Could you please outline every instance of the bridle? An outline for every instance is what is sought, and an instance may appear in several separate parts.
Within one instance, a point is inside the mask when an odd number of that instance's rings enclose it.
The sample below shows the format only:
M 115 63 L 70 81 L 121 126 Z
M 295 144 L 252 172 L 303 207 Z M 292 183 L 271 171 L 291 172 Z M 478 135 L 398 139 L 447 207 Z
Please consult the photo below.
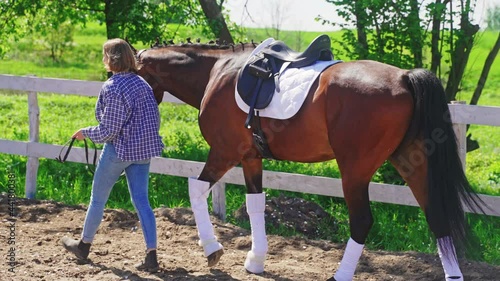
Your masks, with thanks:
M 58 157 L 54 158 L 61 163 L 67 162 L 66 161 L 66 160 L 73 145 L 76 138 L 73 137 L 63 145 L 60 152 Z M 92 174 L 96 173 L 94 169 L 89 168 L 90 163 L 89 160 L 89 152 L 88 145 L 86 139 L 83 139 L 84 143 L 85 150 L 85 154 L 87 166 L 87 168 Z M 97 156 L 97 150 L 94 142 L 90 139 L 89 139 L 92 143 L 94 147 L 94 154 L 93 165 L 96 166 Z M 62 153 L 66 146 L 67 146 L 67 148 L 66 152 L 63 157 L 61 157 Z

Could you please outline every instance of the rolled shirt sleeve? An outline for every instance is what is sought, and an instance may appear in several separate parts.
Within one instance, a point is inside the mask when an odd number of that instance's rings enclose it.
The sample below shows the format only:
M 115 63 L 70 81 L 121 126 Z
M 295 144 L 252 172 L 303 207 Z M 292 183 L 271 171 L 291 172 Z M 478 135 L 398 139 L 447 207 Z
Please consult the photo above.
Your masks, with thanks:
M 101 143 L 110 142 L 117 138 L 121 131 L 125 122 L 127 121 L 131 113 L 129 108 L 127 108 L 122 96 L 118 93 L 113 91 L 109 91 L 109 89 L 103 89 L 101 93 L 102 103 L 98 100 L 98 106 L 104 104 L 105 104 L 104 108 L 96 108 L 96 116 L 100 123 L 96 126 L 87 127 L 82 130 L 83 135 L 89 138 L 96 143 Z
M 114 145 L 119 159 L 126 161 L 136 161 L 150 159 L 151 157 L 160 156 L 164 146 L 159 131 L 160 119 L 159 110 L 150 85 L 141 77 L 133 73 L 116 73 L 105 82 L 100 92 L 96 103 L 95 114 L 96 119 L 100 125 L 89 127 L 82 129 L 82 134 L 97 143 L 110 143 Z

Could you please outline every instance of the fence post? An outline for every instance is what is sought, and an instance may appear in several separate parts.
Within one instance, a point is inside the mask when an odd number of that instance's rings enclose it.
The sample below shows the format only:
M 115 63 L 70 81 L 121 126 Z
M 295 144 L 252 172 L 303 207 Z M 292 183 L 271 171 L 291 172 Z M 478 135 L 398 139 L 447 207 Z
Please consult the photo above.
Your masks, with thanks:
M 212 201 L 213 211 L 216 216 L 223 221 L 227 220 L 226 219 L 226 201 L 225 186 L 226 184 L 222 182 L 217 182 L 213 188 L 212 191 Z
M 465 172 L 466 166 L 466 151 L 467 153 L 466 143 L 467 139 L 466 138 L 467 124 L 455 123 L 453 123 L 453 127 L 457 140 L 458 151 L 460 159 L 462 163 L 462 166 Z M 464 101 L 451 101 L 451 104 L 466 104 L 466 102 Z
M 28 151 L 28 155 L 30 154 L 30 144 L 35 143 L 39 141 L 39 108 L 37 98 L 37 92 L 28 92 L 29 118 L 29 136 Z M 33 199 L 35 198 L 37 183 L 37 176 L 39 164 L 39 159 L 36 157 L 28 156 L 26 171 L 26 175 L 25 194 L 26 198 Z

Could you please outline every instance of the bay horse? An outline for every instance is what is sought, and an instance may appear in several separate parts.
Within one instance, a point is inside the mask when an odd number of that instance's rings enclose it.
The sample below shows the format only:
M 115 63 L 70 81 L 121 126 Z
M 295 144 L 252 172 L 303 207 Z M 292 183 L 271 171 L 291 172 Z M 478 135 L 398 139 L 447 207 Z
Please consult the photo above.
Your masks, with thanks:
M 269 148 L 276 159 L 308 163 L 325 161 L 336 159 L 341 175 L 342 187 L 349 214 L 350 235 L 339 267 L 329 280 L 343 281 L 352 279 L 370 229 L 373 223 L 368 188 L 373 174 L 387 159 L 391 162 L 409 186 L 425 216 L 431 231 L 437 240 L 438 250 L 446 280 L 464 280 L 458 264 L 455 243 L 467 243 L 467 225 L 462 201 L 473 210 L 481 208 L 481 202 L 468 183 L 458 155 L 456 141 L 442 84 L 432 72 L 424 69 L 407 70 L 375 61 L 360 60 L 335 64 L 324 70 L 314 82 L 302 106 L 296 115 L 286 120 L 261 118 L 261 128 L 267 135 Z M 159 104 L 165 91 L 199 110 L 198 122 L 202 135 L 211 148 L 201 174 L 188 180 L 190 201 L 197 227 L 199 239 L 209 266 L 216 265 L 223 254 L 223 247 L 215 237 L 208 211 L 207 199 L 210 188 L 230 169 L 241 163 L 247 190 L 246 204 L 250 219 L 252 245 L 243 266 L 251 273 L 262 274 L 268 247 L 264 221 L 265 198 L 262 183 L 262 155 L 253 141 L 252 131 L 243 125 L 247 116 L 237 105 L 234 97 L 238 73 L 245 63 L 250 53 L 257 46 L 253 42 L 235 45 L 189 43 L 183 44 L 166 44 L 137 52 L 138 72 L 152 87 Z

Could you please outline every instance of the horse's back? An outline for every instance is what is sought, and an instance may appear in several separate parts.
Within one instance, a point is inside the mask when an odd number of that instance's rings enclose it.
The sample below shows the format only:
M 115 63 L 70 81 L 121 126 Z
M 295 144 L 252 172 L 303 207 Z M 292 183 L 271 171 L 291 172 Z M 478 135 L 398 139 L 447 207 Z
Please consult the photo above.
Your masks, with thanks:
M 369 60 L 361 60 L 357 61 L 346 62 L 332 66 L 325 71 L 324 75 L 328 77 L 329 83 L 334 84 L 338 87 L 353 90 L 360 94 L 370 95 L 387 94 L 389 90 L 393 95 L 397 95 L 401 94 L 406 95 L 408 92 L 406 78 L 405 78 L 407 70 L 401 69 L 391 65 Z

